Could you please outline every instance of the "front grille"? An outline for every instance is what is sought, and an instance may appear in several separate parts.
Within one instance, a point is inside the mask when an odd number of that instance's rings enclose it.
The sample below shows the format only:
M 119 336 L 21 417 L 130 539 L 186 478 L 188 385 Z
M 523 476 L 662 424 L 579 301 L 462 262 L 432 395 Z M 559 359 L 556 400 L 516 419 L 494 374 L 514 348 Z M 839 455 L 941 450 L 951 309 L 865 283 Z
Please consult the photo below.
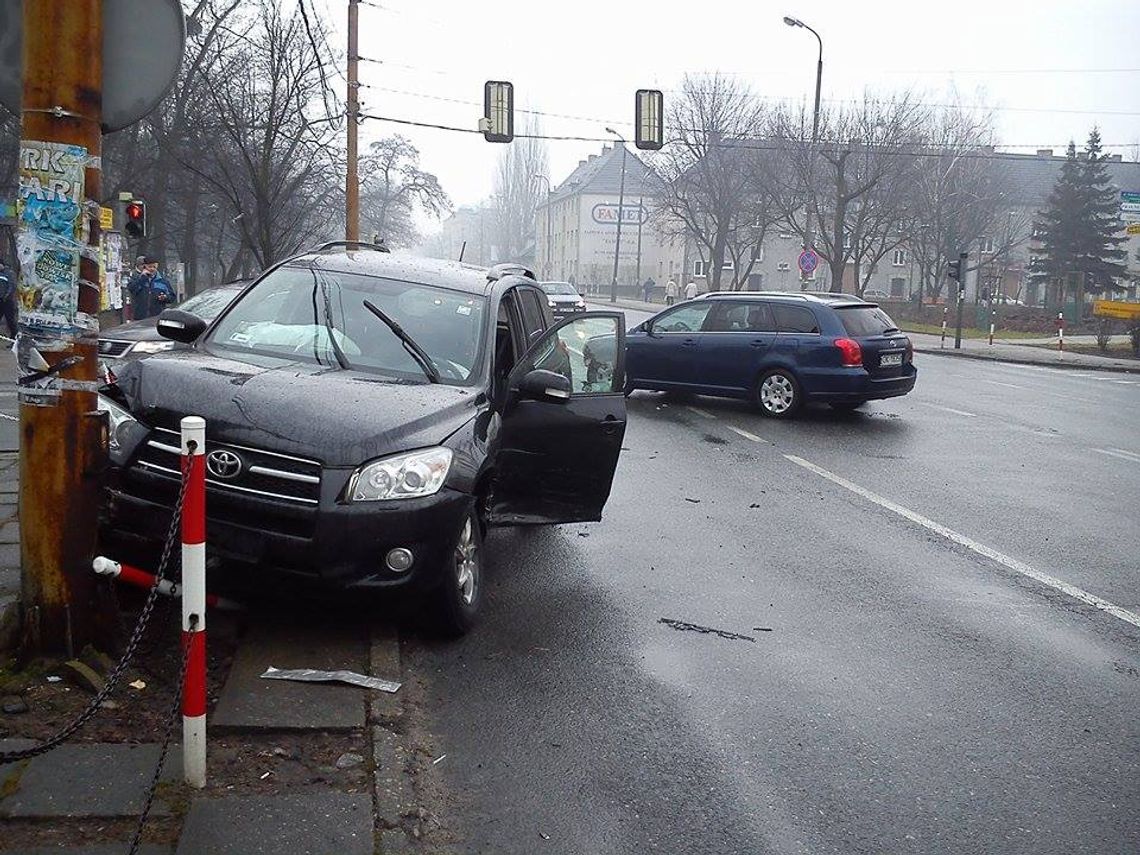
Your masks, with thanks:
M 321 467 L 319 462 L 272 452 L 224 443 L 206 441 L 207 472 L 206 483 L 209 490 L 236 496 L 245 495 L 281 501 L 296 505 L 314 507 L 319 504 Z M 151 473 L 165 475 L 174 479 L 179 478 L 181 469 L 180 455 L 181 439 L 178 432 L 163 428 L 156 428 L 140 451 L 133 466 Z
M 98 342 L 98 352 L 100 356 L 108 358 L 119 358 L 129 351 L 135 342 L 119 340 L 100 338 Z

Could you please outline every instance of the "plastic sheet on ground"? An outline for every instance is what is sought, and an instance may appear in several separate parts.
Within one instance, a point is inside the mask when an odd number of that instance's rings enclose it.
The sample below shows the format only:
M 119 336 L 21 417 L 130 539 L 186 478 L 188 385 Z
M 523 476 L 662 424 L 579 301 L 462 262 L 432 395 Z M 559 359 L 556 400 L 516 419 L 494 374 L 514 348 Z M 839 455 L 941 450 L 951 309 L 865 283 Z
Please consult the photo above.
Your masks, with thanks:
M 341 682 L 394 694 L 401 687 L 401 683 L 344 670 L 328 671 L 305 669 L 284 670 L 269 666 L 261 678 L 305 682 Z

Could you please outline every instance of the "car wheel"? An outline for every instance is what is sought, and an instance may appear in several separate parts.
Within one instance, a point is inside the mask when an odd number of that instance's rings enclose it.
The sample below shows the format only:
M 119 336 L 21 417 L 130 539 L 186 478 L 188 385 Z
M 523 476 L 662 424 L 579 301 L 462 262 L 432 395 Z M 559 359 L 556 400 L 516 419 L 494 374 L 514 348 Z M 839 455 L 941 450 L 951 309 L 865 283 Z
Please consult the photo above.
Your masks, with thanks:
M 443 633 L 451 637 L 458 637 L 467 633 L 475 626 L 482 598 L 483 574 L 483 541 L 481 527 L 475 512 L 471 510 L 463 517 L 451 554 L 448 559 L 442 581 L 436 593 L 440 628 Z
M 790 372 L 782 369 L 767 371 L 759 380 L 756 390 L 756 399 L 763 415 L 775 418 L 786 418 L 792 416 L 799 408 L 802 402 L 802 394 L 798 382 Z
M 845 412 L 851 412 L 867 403 L 865 400 L 859 400 L 857 401 L 847 401 L 831 402 L 830 407 L 836 411 Z

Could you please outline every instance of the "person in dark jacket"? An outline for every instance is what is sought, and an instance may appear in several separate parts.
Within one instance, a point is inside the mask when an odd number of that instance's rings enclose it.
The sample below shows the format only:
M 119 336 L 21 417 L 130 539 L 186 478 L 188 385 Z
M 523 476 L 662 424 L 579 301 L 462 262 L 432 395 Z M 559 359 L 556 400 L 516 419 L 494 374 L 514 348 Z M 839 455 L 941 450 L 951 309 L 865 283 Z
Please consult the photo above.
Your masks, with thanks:
M 137 320 L 145 319 L 151 315 L 151 306 L 152 284 L 157 274 L 158 268 L 158 259 L 151 256 L 142 256 L 140 264 L 136 266 L 136 270 L 129 280 L 127 287 L 131 300 L 132 319 Z
M 10 337 L 15 338 L 17 334 L 17 308 L 18 278 L 15 271 L 0 259 L 0 312 L 3 316 Z

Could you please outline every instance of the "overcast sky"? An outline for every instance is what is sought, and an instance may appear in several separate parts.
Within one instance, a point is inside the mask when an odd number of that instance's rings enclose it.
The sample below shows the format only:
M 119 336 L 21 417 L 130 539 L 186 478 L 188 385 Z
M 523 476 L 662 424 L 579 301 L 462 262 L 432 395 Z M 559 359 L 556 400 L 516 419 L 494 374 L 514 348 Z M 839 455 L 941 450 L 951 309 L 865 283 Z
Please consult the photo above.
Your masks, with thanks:
M 820 32 L 824 48 L 823 99 L 849 99 L 864 92 L 916 88 L 927 102 L 941 103 L 954 86 L 966 102 L 982 100 L 998 109 L 1000 140 L 1008 146 L 1055 146 L 1059 152 L 1071 136 L 1081 142 L 1096 123 L 1105 142 L 1130 160 L 1140 136 L 1140 0 L 951 0 L 947 2 L 889 2 L 885 0 L 702 0 L 695 2 L 500 0 L 362 0 L 360 54 L 383 63 L 361 63 L 364 111 L 386 116 L 474 129 L 482 110 L 482 86 L 490 78 L 514 82 L 517 108 L 580 118 L 541 117 L 543 133 L 604 137 L 607 124 L 632 137 L 633 93 L 639 87 L 663 88 L 667 98 L 686 72 L 719 71 L 741 76 L 763 97 L 803 99 L 813 95 L 817 42 L 809 32 L 784 25 L 783 15 L 798 17 Z M 422 152 L 422 167 L 436 174 L 456 205 L 474 203 L 491 193 L 493 167 L 501 146 L 485 142 L 481 136 L 368 121 L 362 126 L 362 143 L 397 131 L 411 139 Z M 551 177 L 556 185 L 589 153 L 600 151 L 601 143 L 550 142 Z M 334 28 L 342 46 L 346 13 L 344 0 L 309 0 Z M 516 114 L 516 131 L 525 116 Z

